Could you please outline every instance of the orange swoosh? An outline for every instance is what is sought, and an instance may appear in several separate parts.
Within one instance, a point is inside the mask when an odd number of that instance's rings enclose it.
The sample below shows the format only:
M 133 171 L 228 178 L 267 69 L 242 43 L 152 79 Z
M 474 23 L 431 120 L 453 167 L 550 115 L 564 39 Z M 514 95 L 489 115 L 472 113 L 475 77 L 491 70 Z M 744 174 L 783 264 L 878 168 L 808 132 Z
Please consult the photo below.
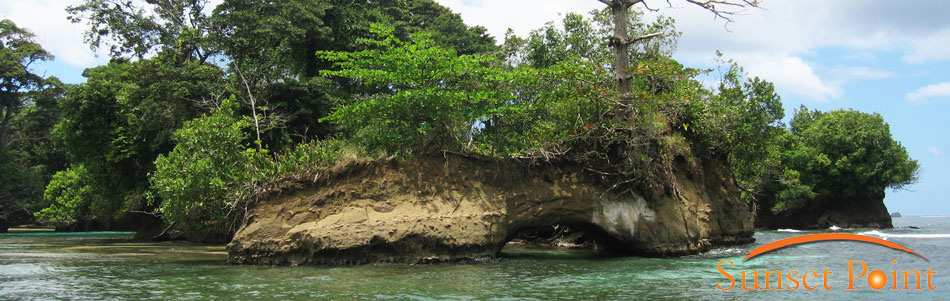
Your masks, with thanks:
M 746 260 L 764 253 L 772 251 L 781 248 L 798 244 L 820 241 L 841 240 L 859 241 L 864 242 L 873 243 L 914 254 L 926 260 L 930 261 L 923 256 L 903 246 L 884 240 L 867 236 L 854 234 L 834 233 L 823 233 L 821 234 L 815 234 L 798 236 L 777 241 L 761 246 L 749 252 L 747 256 L 742 260 Z

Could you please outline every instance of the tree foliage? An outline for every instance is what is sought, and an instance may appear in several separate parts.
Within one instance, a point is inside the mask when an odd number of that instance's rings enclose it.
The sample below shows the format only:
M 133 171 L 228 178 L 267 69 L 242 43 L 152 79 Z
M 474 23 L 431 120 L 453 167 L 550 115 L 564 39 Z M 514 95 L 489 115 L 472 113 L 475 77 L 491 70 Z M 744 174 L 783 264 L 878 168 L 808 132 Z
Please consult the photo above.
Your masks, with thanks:
M 85 35 L 85 40 L 93 50 L 107 46 L 112 57 L 117 58 L 129 55 L 142 59 L 147 55 L 163 51 L 175 53 L 178 59 L 194 59 L 203 62 L 216 52 L 215 48 L 209 40 L 211 29 L 210 19 L 206 11 L 209 0 L 154 0 L 142 1 L 120 0 L 84 0 L 81 4 L 68 7 L 69 19 L 74 23 L 86 22 L 90 26 Z
M 175 132 L 174 138 L 178 142 L 173 151 L 167 155 L 159 155 L 155 162 L 156 168 L 150 182 L 160 201 L 159 210 L 166 222 L 176 225 L 179 230 L 202 233 L 229 233 L 236 221 L 230 211 L 234 209 L 233 200 L 239 199 L 242 185 L 256 181 L 254 164 L 266 159 L 266 154 L 245 146 L 249 138 L 247 130 L 251 124 L 247 118 L 237 117 L 235 111 L 236 103 L 227 101 L 221 106 L 210 114 L 185 122 L 182 128 Z
M 782 155 L 782 165 L 799 173 L 803 184 L 809 186 L 815 194 L 829 201 L 846 201 L 863 198 L 882 196 L 886 188 L 899 189 L 916 181 L 918 162 L 910 158 L 905 148 L 892 138 L 888 125 L 880 114 L 871 114 L 850 110 L 839 110 L 827 112 L 811 111 L 802 106 L 791 121 L 790 136 L 790 146 Z M 793 207 L 802 200 L 780 201 L 780 207 Z
M 49 206 L 34 214 L 39 221 L 50 223 L 62 228 L 83 221 L 94 220 L 98 218 L 91 209 L 91 202 L 95 197 L 88 174 L 84 167 L 80 165 L 56 173 L 49 182 L 43 195 L 45 199 L 49 202 Z
M 0 21 L 0 231 L 5 231 L 7 223 L 22 223 L 30 220 L 34 211 L 42 207 L 42 189 L 50 164 L 56 165 L 57 152 L 55 148 L 50 146 L 52 140 L 41 132 L 48 127 L 51 118 L 58 117 L 58 108 L 55 101 L 55 97 L 62 87 L 55 78 L 47 79 L 33 72 L 30 68 L 34 63 L 52 59 L 51 55 L 34 41 L 34 35 L 26 29 L 17 27 L 12 21 L 4 19 Z
M 249 142 L 248 128 L 252 125 L 248 117 L 237 114 L 237 104 L 232 100 L 225 100 L 221 107 L 208 114 L 186 122 L 181 129 L 177 130 L 174 137 L 178 143 L 168 155 L 160 155 L 155 161 L 156 168 L 149 181 L 154 192 L 152 198 L 164 220 L 179 230 L 201 236 L 203 240 L 217 241 L 225 240 L 240 226 L 247 205 L 253 202 L 252 197 L 262 191 L 263 185 L 280 178 L 297 175 L 309 175 L 319 171 L 339 158 L 340 145 L 332 142 L 320 142 L 302 143 L 275 156 L 270 155 L 266 149 L 258 149 Z
M 0 23 L 0 149 L 8 148 L 10 142 L 8 138 L 10 124 L 14 116 L 24 105 L 27 97 L 24 95 L 43 86 L 44 79 L 30 70 L 31 65 L 40 61 L 51 60 L 52 56 L 38 44 L 33 41 L 34 35 L 26 29 L 19 28 L 11 20 L 3 19 Z
M 119 216 L 131 210 L 146 210 L 144 194 L 148 188 L 147 175 L 154 170 L 154 161 L 160 154 L 167 153 L 175 146 L 171 136 L 184 122 L 199 115 L 203 99 L 211 98 L 220 90 L 222 71 L 213 65 L 191 62 L 179 65 L 168 61 L 168 57 L 161 55 L 155 58 L 133 62 L 114 61 L 107 65 L 86 70 L 87 82 L 79 85 L 69 91 L 63 105 L 62 119 L 55 131 L 70 151 L 72 164 L 82 164 L 89 173 L 96 198 L 92 202 L 93 211 L 100 217 Z
M 505 92 L 499 89 L 499 84 L 506 80 L 506 74 L 493 66 L 493 58 L 477 55 L 458 55 L 455 50 L 436 46 L 428 34 L 414 34 L 406 43 L 393 35 L 393 28 L 376 24 L 372 30 L 379 36 L 375 39 L 361 39 L 368 49 L 355 52 L 318 52 L 322 58 L 335 62 L 338 71 L 324 71 L 326 75 L 343 77 L 358 81 L 362 84 L 386 91 L 341 107 L 325 119 L 337 123 L 349 131 L 372 152 L 378 151 L 389 154 L 407 155 L 428 147 L 452 150 L 460 150 L 471 141 L 471 131 L 478 121 L 499 113 L 504 109 Z
M 727 160 L 747 200 L 767 200 L 769 208 L 786 211 L 810 200 L 849 200 L 913 183 L 918 165 L 893 138 L 880 115 L 846 111 L 820 112 L 801 109 L 786 127 L 781 100 L 770 81 L 748 77 L 737 64 L 727 60 L 720 84 L 710 90 L 698 78 L 713 71 L 690 68 L 670 58 L 680 35 L 673 20 L 662 16 L 645 23 L 646 2 L 639 0 L 600 0 L 608 6 L 587 15 L 569 14 L 520 38 L 510 31 L 500 48 L 482 27 L 465 25 L 459 15 L 431 0 L 226 0 L 211 8 L 208 0 L 84 0 L 68 9 L 71 21 L 88 23 L 86 38 L 92 48 L 107 47 L 113 59 L 106 65 L 85 70 L 86 82 L 72 87 L 31 73 L 30 64 L 51 58 L 26 31 L 5 20 L 0 25 L 0 102 L 0 169 L 0 221 L 29 222 L 31 217 L 62 226 L 91 221 L 108 222 L 135 210 L 158 214 L 177 230 L 202 234 L 205 239 L 226 240 L 242 219 L 244 210 L 271 184 L 289 178 L 311 178 L 345 156 L 410 155 L 445 150 L 505 158 L 563 159 L 579 164 L 615 192 L 655 196 L 676 192 L 673 169 L 694 158 Z M 743 8 L 759 6 L 757 1 L 686 1 L 727 19 Z

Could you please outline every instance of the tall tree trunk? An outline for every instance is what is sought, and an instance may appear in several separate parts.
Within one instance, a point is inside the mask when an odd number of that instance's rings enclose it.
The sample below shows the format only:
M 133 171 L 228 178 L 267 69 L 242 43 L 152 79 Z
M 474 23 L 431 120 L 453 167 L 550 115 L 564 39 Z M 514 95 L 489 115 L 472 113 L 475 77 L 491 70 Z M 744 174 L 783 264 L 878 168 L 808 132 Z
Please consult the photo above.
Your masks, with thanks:
M 8 132 L 13 113 L 13 103 L 11 102 L 4 107 L 2 113 L 2 121 L 0 121 L 0 150 L 7 148 L 8 144 Z
M 627 72 L 630 63 L 629 59 L 631 42 L 627 31 L 628 27 L 629 17 L 628 9 L 633 5 L 643 0 L 598 0 L 601 2 L 607 4 L 610 8 L 614 18 L 614 36 L 609 39 L 609 46 L 613 47 L 615 58 L 614 66 L 616 86 L 615 88 L 620 98 L 616 103 L 613 108 L 616 120 L 624 120 L 628 118 L 630 113 L 628 108 L 631 98 L 630 96 L 632 75 Z
M 659 36 L 663 33 L 659 32 L 647 34 L 631 38 L 628 33 L 629 21 L 629 10 L 631 6 L 644 1 L 642 0 L 598 0 L 601 2 L 607 4 L 610 8 L 614 18 L 614 36 L 610 38 L 609 45 L 613 48 L 615 57 L 614 67 L 616 78 L 616 90 L 619 95 L 619 99 L 613 107 L 616 120 L 625 120 L 631 117 L 632 95 L 631 95 L 633 75 L 627 71 L 630 64 L 630 46 L 635 42 Z
M 628 44 L 629 36 L 627 31 L 628 23 L 628 10 L 629 6 L 623 3 L 619 3 L 611 6 L 615 25 L 614 32 L 614 36 L 611 43 L 614 48 L 615 60 L 616 90 L 624 100 L 631 89 L 631 75 L 626 72 L 629 65 L 629 52 L 630 44 Z

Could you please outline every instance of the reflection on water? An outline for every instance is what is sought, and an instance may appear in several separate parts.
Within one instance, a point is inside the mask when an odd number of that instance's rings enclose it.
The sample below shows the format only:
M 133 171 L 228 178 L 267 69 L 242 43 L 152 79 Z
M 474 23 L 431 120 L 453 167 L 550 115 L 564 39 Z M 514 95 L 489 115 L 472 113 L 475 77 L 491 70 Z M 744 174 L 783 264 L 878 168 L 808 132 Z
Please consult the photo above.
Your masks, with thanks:
M 757 244 L 715 249 L 705 254 L 673 259 L 607 257 L 594 252 L 507 247 L 502 258 L 462 264 L 410 265 L 398 264 L 377 264 L 349 267 L 275 267 L 233 266 L 225 264 L 226 254 L 223 246 L 177 242 L 155 243 L 128 243 L 131 233 L 20 233 L 0 235 L 0 299 L 198 299 L 221 298 L 261 299 L 541 299 L 567 298 L 573 299 L 724 298 L 840 299 L 873 298 L 947 299 L 950 288 L 950 240 L 931 235 L 919 240 L 912 235 L 950 233 L 950 218 L 895 218 L 896 226 L 913 225 L 922 229 L 901 228 L 880 231 L 892 235 L 890 239 L 930 258 L 928 263 L 912 255 L 856 242 L 837 242 L 810 244 L 776 251 L 745 262 L 740 259 L 754 247 L 783 238 L 812 233 L 765 231 L 756 234 Z M 732 260 L 736 265 L 728 271 L 737 277 L 740 270 L 833 270 L 831 284 L 841 286 L 831 290 L 744 291 L 740 288 L 727 291 L 716 290 L 716 282 L 728 282 L 715 268 L 720 260 Z M 931 266 L 938 273 L 934 282 L 938 290 L 917 292 L 859 290 L 844 291 L 847 281 L 845 260 L 863 260 L 873 269 L 924 270 Z M 856 234 L 866 230 L 846 230 Z

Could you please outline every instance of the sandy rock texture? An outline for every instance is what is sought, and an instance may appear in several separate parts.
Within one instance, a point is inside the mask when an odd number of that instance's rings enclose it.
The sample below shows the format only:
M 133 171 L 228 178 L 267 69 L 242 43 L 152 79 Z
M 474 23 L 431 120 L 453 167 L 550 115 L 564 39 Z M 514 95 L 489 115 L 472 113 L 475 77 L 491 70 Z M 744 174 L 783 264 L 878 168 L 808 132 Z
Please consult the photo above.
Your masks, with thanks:
M 675 190 L 656 200 L 630 194 L 620 195 L 608 191 L 581 167 L 569 162 L 529 162 L 517 159 L 501 160 L 482 159 L 447 153 L 418 156 L 409 160 L 383 159 L 346 162 L 311 181 L 288 182 L 250 209 L 247 220 L 228 246 L 229 262 L 243 264 L 286 265 L 325 264 L 355 264 L 375 262 L 398 262 L 411 263 L 453 261 L 496 256 L 506 243 L 522 230 L 559 224 L 585 231 L 604 248 L 620 253 L 648 256 L 676 256 L 701 252 L 713 246 L 752 242 L 753 223 L 746 204 L 740 200 L 730 173 L 722 164 L 677 162 L 675 173 Z

